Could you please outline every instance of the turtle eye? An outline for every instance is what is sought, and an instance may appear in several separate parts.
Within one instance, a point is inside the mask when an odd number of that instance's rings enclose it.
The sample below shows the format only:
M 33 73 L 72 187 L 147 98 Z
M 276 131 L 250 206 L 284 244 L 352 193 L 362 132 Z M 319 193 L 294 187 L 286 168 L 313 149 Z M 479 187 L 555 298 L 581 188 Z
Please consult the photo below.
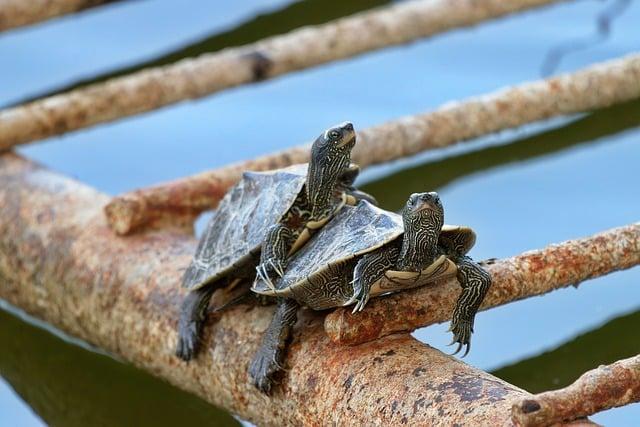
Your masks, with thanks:
M 329 138 L 335 140 L 339 139 L 340 135 L 340 132 L 336 130 L 331 130 L 329 133 Z

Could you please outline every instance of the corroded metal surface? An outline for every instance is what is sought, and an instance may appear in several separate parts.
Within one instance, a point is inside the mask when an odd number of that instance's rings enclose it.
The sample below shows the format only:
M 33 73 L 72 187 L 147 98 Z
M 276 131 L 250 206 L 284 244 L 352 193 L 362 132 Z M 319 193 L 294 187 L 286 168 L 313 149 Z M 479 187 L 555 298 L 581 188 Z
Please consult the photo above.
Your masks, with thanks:
M 47 98 L 0 112 L 0 150 L 13 146 L 155 109 L 180 101 L 197 98 L 232 87 L 250 83 L 388 46 L 401 44 L 456 28 L 473 25 L 486 20 L 560 1 L 551 0 L 419 0 L 376 9 L 333 21 L 323 25 L 305 27 L 280 36 L 273 37 L 248 45 L 181 61 L 171 65 L 143 70 L 133 74 Z
M 617 228 L 587 238 L 572 240 L 550 246 L 540 250 L 530 251 L 514 257 L 489 262 L 484 265 L 491 274 L 493 283 L 480 309 L 485 309 L 528 297 L 542 294 L 571 285 L 576 286 L 583 281 L 640 264 L 640 222 Z M 325 329 L 334 342 L 345 344 L 357 344 L 396 332 L 411 330 L 450 319 L 460 290 L 457 280 L 453 279 L 443 283 L 372 300 L 362 312 L 353 314 L 347 309 L 337 309 L 325 318 Z
M 398 119 L 358 132 L 358 144 L 353 151 L 352 160 L 362 166 L 376 164 L 416 154 L 422 151 L 442 147 L 483 135 L 555 116 L 593 110 L 640 97 L 640 55 L 631 55 L 624 58 L 601 63 L 576 72 L 540 81 L 526 83 L 480 97 L 447 104 L 434 111 Z M 215 207 L 228 188 L 237 182 L 244 170 L 268 170 L 308 161 L 309 146 L 297 146 L 287 150 L 189 177 L 132 192 L 116 198 L 107 207 L 106 213 L 112 226 L 118 233 L 125 234 L 144 224 L 155 223 L 187 223 L 202 211 Z M 0 113 L 0 139 L 2 134 L 2 113 Z
M 119 0 L 11 0 L 0 0 L 0 32 L 18 27 L 32 24 L 63 15 L 72 13 L 102 4 L 113 2 Z
M 400 334 L 356 347 L 336 346 L 324 335 L 321 315 L 304 311 L 294 333 L 286 376 L 274 396 L 268 399 L 250 386 L 247 377 L 247 366 L 259 343 L 259 336 L 266 328 L 273 308 L 239 306 L 216 318 L 210 317 L 201 357 L 187 365 L 173 356 L 179 304 L 183 291 L 179 285 L 183 269 L 188 265 L 197 244 L 193 238 L 180 233 L 152 231 L 125 238 L 116 237 L 106 225 L 101 211 L 108 198 L 81 184 L 46 171 L 12 154 L 0 155 L 0 297 L 28 312 L 210 401 L 256 423 L 267 425 L 432 425 L 437 424 L 510 425 L 510 408 L 516 401 L 532 397 L 519 389 L 425 345 L 406 334 Z
M 564 388 L 535 395 L 533 399 L 525 399 L 512 407 L 513 419 L 516 425 L 531 427 L 538 426 L 545 426 L 583 416 L 587 416 L 603 410 L 640 401 L 640 355 L 588 371 L 572 384 Z

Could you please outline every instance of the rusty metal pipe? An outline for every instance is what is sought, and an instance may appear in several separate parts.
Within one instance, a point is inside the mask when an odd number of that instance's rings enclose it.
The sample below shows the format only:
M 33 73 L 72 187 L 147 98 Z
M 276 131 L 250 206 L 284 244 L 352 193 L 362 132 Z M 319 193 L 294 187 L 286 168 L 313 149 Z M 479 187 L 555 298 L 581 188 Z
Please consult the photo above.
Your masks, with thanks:
M 260 334 L 266 329 L 272 308 L 238 306 L 208 322 L 202 354 L 188 365 L 173 356 L 179 303 L 182 297 L 180 278 L 194 251 L 196 243 L 193 237 L 170 231 L 150 231 L 126 238 L 117 237 L 109 230 L 101 210 L 108 200 L 106 196 L 78 182 L 59 176 L 13 154 L 0 155 L 0 297 L 25 311 L 161 377 L 175 385 L 260 425 L 427 425 L 464 423 L 474 425 L 512 425 L 510 409 L 515 403 L 532 396 L 522 390 L 415 340 L 407 334 L 399 334 L 355 347 L 335 346 L 324 333 L 321 314 L 304 312 L 295 330 L 287 362 L 289 369 L 273 397 L 267 398 L 250 386 L 247 376 L 247 366 L 259 343 Z
M 69 92 L 49 97 L 0 112 L 0 151 L 18 145 L 138 114 L 178 102 L 201 97 L 236 86 L 251 83 L 329 62 L 347 58 L 377 49 L 401 44 L 456 28 L 470 26 L 490 19 L 541 6 L 559 2 L 560 0 L 419 0 L 399 3 L 346 17 L 321 25 L 304 27 L 283 35 L 268 38 L 255 43 L 183 60 L 167 66 L 152 68 Z M 12 0 L 26 6 L 32 2 Z
M 562 389 L 545 392 L 535 395 L 533 399 L 525 399 L 512 407 L 513 422 L 518 426 L 529 427 L 542 427 L 569 420 L 582 416 L 587 416 L 608 409 L 621 406 L 640 401 L 640 355 L 621 360 L 609 365 L 604 365 L 587 372 L 570 385 Z
M 485 266 L 492 275 L 492 285 L 481 307 L 482 310 L 570 286 L 575 286 L 584 281 L 640 264 L 640 222 L 605 231 L 590 237 L 568 241 L 500 260 L 493 261 Z M 334 342 L 342 344 L 357 344 L 402 331 L 411 331 L 424 326 L 449 320 L 461 289 L 456 280 L 452 279 L 443 283 L 372 300 L 362 312 L 352 314 L 350 309 L 339 308 L 326 316 L 325 329 Z
M 0 32 L 40 22 L 64 15 L 75 13 L 85 9 L 91 8 L 96 6 L 122 0 L 13 0 L 0 0 Z
M 640 55 L 631 55 L 626 57 L 594 65 L 578 71 L 545 80 L 526 83 L 482 96 L 447 104 L 434 111 L 401 118 L 357 132 L 359 141 L 353 152 L 352 159 L 363 167 L 417 154 L 423 151 L 442 147 L 498 131 L 557 116 L 593 110 L 640 97 Z M 110 224 L 117 233 L 126 234 L 146 224 L 164 225 L 169 224 L 188 225 L 202 211 L 214 208 L 230 186 L 236 183 L 244 170 L 268 170 L 308 161 L 309 145 L 304 145 L 291 148 L 280 152 L 224 167 L 167 183 L 137 190 L 117 197 L 107 206 L 106 211 Z

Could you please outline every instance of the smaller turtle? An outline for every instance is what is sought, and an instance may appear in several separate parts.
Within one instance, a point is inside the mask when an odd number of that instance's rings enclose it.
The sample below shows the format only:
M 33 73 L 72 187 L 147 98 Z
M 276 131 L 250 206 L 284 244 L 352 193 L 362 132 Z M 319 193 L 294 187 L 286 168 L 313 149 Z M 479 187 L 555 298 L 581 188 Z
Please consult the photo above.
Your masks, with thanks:
M 288 255 L 303 245 L 313 232 L 322 226 L 346 203 L 355 203 L 361 198 L 369 200 L 374 199 L 352 186 L 360 170 L 356 165 L 350 164 L 350 153 L 355 143 L 356 136 L 352 123 L 345 122 L 322 133 L 312 145 L 310 163 L 267 172 L 245 172 L 241 180 L 228 191 L 210 220 L 199 244 L 193 259 L 183 276 L 183 286 L 189 290 L 183 302 L 178 326 L 179 332 L 176 355 L 184 360 L 190 360 L 197 350 L 206 310 L 214 291 L 220 288 L 232 288 L 242 281 L 251 282 L 255 276 L 257 263 L 262 278 L 269 283 L 273 277 L 283 273 Z
M 286 341 L 295 322 L 297 309 L 301 304 L 317 311 L 356 303 L 354 312 L 362 309 L 371 297 L 429 284 L 441 279 L 457 276 L 462 292 L 455 307 L 450 328 L 454 335 L 452 343 L 458 343 L 457 352 L 466 345 L 465 356 L 469 350 L 475 315 L 491 283 L 490 274 L 466 255 L 475 243 L 476 234 L 469 227 L 444 225 L 444 210 L 436 192 L 412 194 L 405 205 L 401 216 L 378 208 L 364 200 L 354 207 L 347 206 L 303 248 L 290 259 L 286 273 L 276 284 L 275 290 L 257 278 L 252 288 L 255 293 L 278 298 L 278 308 L 264 336 L 261 347 L 250 365 L 249 373 L 255 386 L 267 394 L 272 387 L 274 375 L 281 369 Z

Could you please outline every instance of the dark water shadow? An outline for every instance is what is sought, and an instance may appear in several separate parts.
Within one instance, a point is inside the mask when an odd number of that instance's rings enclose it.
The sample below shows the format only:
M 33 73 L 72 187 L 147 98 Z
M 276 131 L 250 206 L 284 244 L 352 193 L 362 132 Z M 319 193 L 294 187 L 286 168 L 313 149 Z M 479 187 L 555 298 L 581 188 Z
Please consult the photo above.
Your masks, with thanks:
M 121 363 L 107 356 L 92 352 L 63 340 L 46 331 L 28 323 L 0 308 L 0 340 L 2 347 L 0 354 L 0 374 L 28 404 L 48 425 L 73 427 L 98 426 L 127 426 L 148 425 L 174 427 L 186 425 L 240 426 L 231 415 L 132 366 Z
M 630 357 L 640 354 L 640 342 L 637 331 L 640 325 L 640 310 L 633 313 L 615 318 L 598 328 L 580 335 L 574 339 L 552 350 L 541 354 L 495 370 L 492 374 L 526 390 L 533 393 L 564 387 L 576 380 L 581 374 L 602 364 L 609 364 L 621 359 Z
M 515 163 L 523 162 L 551 155 L 572 148 L 596 143 L 600 139 L 640 126 L 640 99 L 594 112 L 567 125 L 502 145 L 490 147 L 425 163 L 416 167 L 403 170 L 362 186 L 363 190 L 375 195 L 383 208 L 397 210 L 403 206 L 409 193 L 440 189 L 455 181 L 473 174 Z
M 209 34 L 187 45 L 154 58 L 128 66 L 112 70 L 40 93 L 7 103 L 1 108 L 6 108 L 75 89 L 138 71 L 142 69 L 166 65 L 176 62 L 182 59 L 218 51 L 228 47 L 239 46 L 257 41 L 270 36 L 282 34 L 303 26 L 321 24 L 335 19 L 389 3 L 389 0 L 352 0 L 348 1 L 332 0 L 307 0 L 296 2 L 276 11 L 257 15 L 249 20 L 227 31 Z

